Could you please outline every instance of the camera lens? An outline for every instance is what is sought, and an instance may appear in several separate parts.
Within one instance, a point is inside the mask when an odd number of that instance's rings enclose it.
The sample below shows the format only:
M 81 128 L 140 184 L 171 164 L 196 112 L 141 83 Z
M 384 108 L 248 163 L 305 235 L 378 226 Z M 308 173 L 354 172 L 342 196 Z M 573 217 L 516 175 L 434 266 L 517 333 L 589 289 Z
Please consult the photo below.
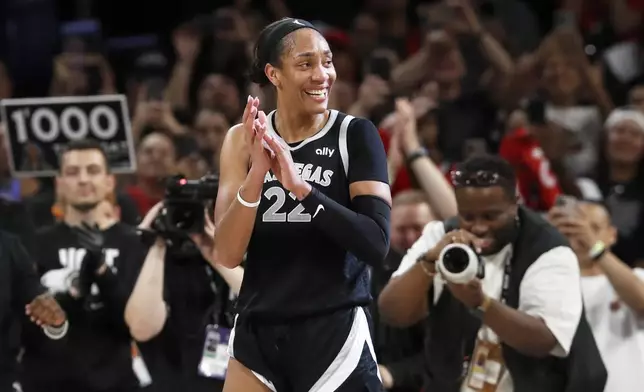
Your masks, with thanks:
M 443 259 L 443 264 L 446 269 L 451 273 L 459 273 L 465 270 L 469 263 L 469 257 L 467 251 L 459 247 L 455 247 L 450 249 L 444 254 Z

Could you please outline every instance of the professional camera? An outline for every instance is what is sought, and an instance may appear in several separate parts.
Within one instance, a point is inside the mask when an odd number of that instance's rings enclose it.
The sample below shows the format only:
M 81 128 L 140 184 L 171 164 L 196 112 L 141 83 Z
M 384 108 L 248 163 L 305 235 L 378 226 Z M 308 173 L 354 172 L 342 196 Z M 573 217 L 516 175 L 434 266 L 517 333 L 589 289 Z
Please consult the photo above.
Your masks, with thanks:
M 204 230 L 205 219 L 204 212 L 217 198 L 219 179 L 217 175 L 208 175 L 196 180 L 187 180 L 184 176 L 179 175 L 169 178 L 167 181 L 163 206 L 152 226 L 157 233 L 166 239 L 186 239 L 190 233 L 200 233 Z
M 482 261 L 472 248 L 466 245 L 458 243 L 452 243 L 443 248 L 438 259 L 438 268 L 442 276 L 449 282 L 459 284 L 467 284 L 475 278 L 484 278 L 484 266 Z

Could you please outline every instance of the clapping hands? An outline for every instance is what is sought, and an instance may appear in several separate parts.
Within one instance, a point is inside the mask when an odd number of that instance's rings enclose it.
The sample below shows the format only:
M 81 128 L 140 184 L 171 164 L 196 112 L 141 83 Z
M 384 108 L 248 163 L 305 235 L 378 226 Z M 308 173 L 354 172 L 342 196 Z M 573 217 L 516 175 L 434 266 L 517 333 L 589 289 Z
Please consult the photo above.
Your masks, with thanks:
M 247 103 L 242 116 L 242 122 L 246 144 L 250 150 L 251 170 L 255 170 L 264 175 L 271 167 L 270 159 L 274 155 L 265 143 L 264 139 L 267 131 L 267 120 L 266 115 L 263 111 L 259 110 L 259 98 L 248 96 Z
M 271 170 L 286 190 L 293 193 L 300 198 L 310 191 L 310 186 L 299 175 L 296 169 L 291 155 L 287 145 L 280 137 L 269 132 L 265 113 L 258 109 L 259 105 L 259 98 L 253 98 L 249 96 L 243 117 L 242 123 L 244 128 L 247 145 L 250 150 L 251 170 L 257 170 L 263 174 Z

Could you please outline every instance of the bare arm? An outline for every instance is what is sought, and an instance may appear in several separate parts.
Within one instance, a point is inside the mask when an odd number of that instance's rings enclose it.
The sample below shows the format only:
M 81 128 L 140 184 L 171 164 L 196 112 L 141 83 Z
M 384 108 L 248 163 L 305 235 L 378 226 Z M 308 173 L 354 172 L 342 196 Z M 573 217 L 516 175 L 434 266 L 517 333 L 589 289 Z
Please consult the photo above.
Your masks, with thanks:
M 420 263 L 417 263 L 402 275 L 391 279 L 380 295 L 378 301 L 378 305 L 381 316 L 384 322 L 390 325 L 403 328 L 411 326 L 428 316 L 428 307 L 427 294 L 432 286 L 433 278 L 424 272 Z
M 460 8 L 469 28 L 470 32 L 478 39 L 481 52 L 489 63 L 492 76 L 489 80 L 490 86 L 486 86 L 492 94 L 497 102 L 502 102 L 507 104 L 507 95 L 504 93 L 510 88 L 510 81 L 513 76 L 514 70 L 514 63 L 511 57 L 500 42 L 484 29 L 476 13 L 468 1 L 460 1 Z
M 225 268 L 218 264 L 214 264 L 214 267 L 217 272 L 225 281 L 236 296 L 239 295 L 240 290 L 243 279 L 244 274 L 244 270 L 240 265 L 232 269 Z
M 430 52 L 428 48 L 422 47 L 421 49 L 406 60 L 397 65 L 391 72 L 391 83 L 392 89 L 396 92 L 406 91 L 412 89 L 424 80 L 430 57 Z
M 423 155 L 410 162 L 410 168 L 414 173 L 419 183 L 421 188 L 427 196 L 433 211 L 437 212 L 440 218 L 445 219 L 457 215 L 457 206 L 455 196 L 453 189 L 437 166 L 432 162 L 428 155 Z M 420 150 L 421 146 L 418 136 L 416 119 L 411 104 L 405 100 L 397 100 L 397 112 L 404 123 L 403 125 L 401 141 L 405 155 L 409 156 Z
M 557 344 L 557 340 L 544 321 L 540 319 L 511 308 L 493 299 L 485 313 L 484 324 L 490 327 L 500 338 L 503 342 L 524 354 L 535 357 L 546 357 Z
M 433 278 L 425 270 L 433 273 L 431 263 L 436 260 L 426 259 L 424 266 L 418 260 L 435 246 L 440 240 L 444 233 L 444 226 L 442 221 L 435 221 L 429 223 L 425 228 L 422 235 L 406 253 L 398 269 L 380 294 L 378 301 L 379 310 L 384 322 L 397 327 L 409 327 L 428 316 L 428 304 L 427 299 L 429 291 L 433 284 Z
M 479 39 L 479 43 L 483 54 L 489 62 L 492 68 L 498 73 L 502 75 L 508 76 L 512 74 L 514 66 L 512 58 L 502 45 L 489 33 L 484 29 L 476 13 L 468 0 L 457 0 L 457 7 L 460 11 L 469 28 L 470 32 Z
M 421 187 L 427 196 L 433 211 L 437 213 L 440 218 L 447 218 L 456 215 L 457 211 L 456 199 L 452 188 L 447 181 L 444 175 L 428 156 L 423 156 L 411 162 L 410 166 L 419 182 Z
M 215 220 L 216 228 L 212 261 L 230 269 L 237 267 L 241 262 L 246 251 L 254 226 L 257 208 L 250 208 L 243 205 L 237 200 L 237 191 L 246 202 L 252 203 L 260 200 L 265 173 L 260 171 L 248 170 L 249 152 L 244 136 L 245 129 L 239 124 L 229 130 L 224 141 L 221 153 L 221 169 L 219 190 L 215 210 Z
M 189 107 L 189 99 L 188 95 L 190 82 L 192 77 L 192 73 L 193 63 L 178 61 L 174 66 L 172 72 L 165 94 L 166 101 L 170 102 L 174 108 L 184 109 Z
M 514 62 L 509 54 L 505 49 L 502 44 L 495 39 L 490 33 L 481 30 L 478 34 L 480 47 L 483 54 L 488 61 L 491 68 L 487 69 L 492 73 L 489 79 L 486 87 L 491 93 L 495 101 L 500 105 L 508 106 L 512 106 L 516 103 L 508 99 L 511 86 L 511 82 L 514 77 Z
M 497 301 L 491 300 L 484 317 L 483 322 L 491 328 L 503 342 L 520 352 L 533 357 L 544 357 L 549 355 L 566 358 L 570 350 L 582 313 L 582 303 L 578 260 L 570 248 L 561 246 L 552 249 L 538 258 L 526 272 L 521 283 L 518 309 L 513 309 Z
M 597 261 L 597 264 L 605 274 L 621 300 L 622 300 L 636 313 L 644 317 L 644 283 L 632 270 L 612 253 L 608 252 Z
M 166 303 L 163 298 L 164 276 L 164 262 L 166 247 L 164 241 L 159 239 L 149 250 L 131 295 L 126 304 L 124 317 L 133 338 L 138 341 L 147 341 L 158 335 L 162 330 L 168 316 Z
M 177 60 L 174 66 L 165 94 L 165 100 L 171 103 L 174 108 L 188 108 L 189 104 L 189 87 L 193 73 L 193 67 L 199 52 L 201 41 L 197 33 L 187 30 L 179 30 L 173 33 L 173 43 L 177 56 Z

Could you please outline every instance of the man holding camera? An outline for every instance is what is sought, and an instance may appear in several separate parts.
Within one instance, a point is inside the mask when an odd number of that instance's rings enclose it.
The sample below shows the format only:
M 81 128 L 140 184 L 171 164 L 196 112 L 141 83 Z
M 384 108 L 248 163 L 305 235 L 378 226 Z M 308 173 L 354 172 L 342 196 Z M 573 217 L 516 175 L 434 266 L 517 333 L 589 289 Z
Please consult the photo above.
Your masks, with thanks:
M 44 340 L 33 328 L 24 327 L 24 355 L 22 360 L 24 372 L 21 382 L 25 392 L 65 391 L 116 391 L 120 392 L 137 390 L 139 385 L 133 371 L 130 344 L 131 339 L 123 317 L 125 305 L 129 291 L 127 283 L 136 280 L 131 276 L 146 255 L 134 228 L 117 221 L 113 204 L 106 199 L 114 191 L 115 179 L 109 171 L 107 156 L 98 143 L 85 140 L 70 143 L 60 157 L 60 172 L 55 181 L 64 205 L 64 217 L 62 222 L 42 229 L 36 234 L 36 261 L 41 283 L 53 293 L 67 314 L 71 326 L 65 341 Z
M 152 207 L 139 226 L 142 238 L 150 247 L 126 306 L 125 319 L 132 335 L 138 342 L 144 359 L 152 377 L 152 384 L 144 390 L 151 392 L 171 392 L 182 390 L 212 392 L 221 391 L 228 363 L 227 344 L 233 322 L 230 316 L 229 297 L 238 295 L 244 271 L 241 267 L 231 270 L 206 261 L 212 253 L 212 240 L 214 236 L 214 225 L 210 217 L 213 213 L 203 206 L 209 204 L 202 196 L 209 194 L 209 200 L 217 199 L 211 193 L 217 186 L 203 179 L 190 181 L 178 179 L 176 184 L 169 183 L 166 190 L 166 199 Z M 204 214 L 204 219 L 183 220 L 189 215 L 188 211 Z
M 461 392 L 482 391 L 522 392 L 541 391 L 561 392 L 583 391 L 587 392 L 602 391 L 606 380 L 606 371 L 583 313 L 577 258 L 562 235 L 533 212 L 517 204 L 515 173 L 511 166 L 501 158 L 492 156 L 477 156 L 463 163 L 453 175 L 459 215 L 444 222 L 432 222 L 426 226 L 421 237 L 408 252 L 394 276 L 380 296 L 379 305 L 383 319 L 394 325 L 406 326 L 426 318 L 427 391 Z M 466 276 L 472 270 L 474 275 Z

